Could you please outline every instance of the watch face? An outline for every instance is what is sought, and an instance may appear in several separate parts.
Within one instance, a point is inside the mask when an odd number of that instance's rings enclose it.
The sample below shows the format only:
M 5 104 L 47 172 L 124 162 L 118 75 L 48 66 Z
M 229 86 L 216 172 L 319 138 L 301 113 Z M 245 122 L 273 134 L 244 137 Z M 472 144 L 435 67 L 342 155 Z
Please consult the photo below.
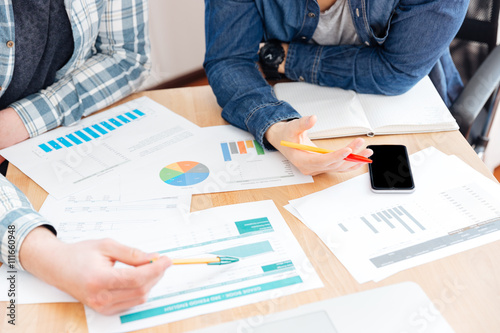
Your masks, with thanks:
M 283 62 L 284 58 L 284 50 L 281 44 L 273 43 L 267 43 L 261 48 L 260 53 L 260 61 L 264 64 L 270 67 L 274 67 L 276 68 Z

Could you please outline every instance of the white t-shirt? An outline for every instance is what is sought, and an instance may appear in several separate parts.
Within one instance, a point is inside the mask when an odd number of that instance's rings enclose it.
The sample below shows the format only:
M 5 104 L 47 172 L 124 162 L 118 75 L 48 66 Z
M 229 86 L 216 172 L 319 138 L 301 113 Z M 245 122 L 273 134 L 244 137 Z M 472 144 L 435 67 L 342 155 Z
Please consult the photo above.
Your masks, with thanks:
M 314 42 L 320 45 L 357 45 L 361 44 L 352 20 L 352 18 L 347 0 L 337 0 L 331 7 L 324 12 L 320 13 L 320 16 L 318 24 L 312 38 Z

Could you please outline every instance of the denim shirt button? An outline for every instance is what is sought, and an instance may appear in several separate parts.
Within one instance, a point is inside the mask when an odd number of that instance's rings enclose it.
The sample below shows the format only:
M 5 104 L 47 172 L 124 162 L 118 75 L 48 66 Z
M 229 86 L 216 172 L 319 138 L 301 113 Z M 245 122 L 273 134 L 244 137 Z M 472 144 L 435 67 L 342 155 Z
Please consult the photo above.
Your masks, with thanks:
M 304 36 L 301 37 L 302 40 L 306 40 L 306 37 Z
M 6 45 L 8 48 L 12 48 L 14 46 L 14 42 L 12 41 L 8 41 L 6 44 Z
M 312 12 L 311 12 L 307 15 L 311 18 L 314 18 L 316 15 Z
M 299 81 L 304 82 L 302 81 L 306 81 L 305 80 L 303 76 L 300 76 L 299 79 Z
M 365 44 L 368 46 L 370 46 L 370 43 L 367 41 L 365 41 Z

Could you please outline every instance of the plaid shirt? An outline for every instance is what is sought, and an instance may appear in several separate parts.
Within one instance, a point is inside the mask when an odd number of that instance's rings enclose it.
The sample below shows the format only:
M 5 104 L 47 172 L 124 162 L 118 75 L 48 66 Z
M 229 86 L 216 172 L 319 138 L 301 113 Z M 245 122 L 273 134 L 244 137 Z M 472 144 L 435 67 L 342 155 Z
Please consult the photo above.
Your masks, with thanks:
M 66 65 L 57 72 L 55 83 L 38 93 L 29 96 L 10 105 L 19 114 L 31 137 L 41 134 L 60 125 L 71 125 L 80 119 L 128 95 L 138 88 L 149 72 L 149 42 L 147 36 L 147 0 L 72 0 L 67 8 L 74 35 L 75 51 Z M 11 0 L 0 0 L 0 38 L 5 39 L 0 41 L 0 97 L 7 88 L 12 78 L 15 55 L 15 44 L 14 21 Z M 14 42 L 14 46 L 7 45 L 9 40 Z
M 149 45 L 147 25 L 148 15 L 147 0 L 72 0 L 65 1 L 73 32 L 75 48 L 73 55 L 66 65 L 57 72 L 55 83 L 35 94 L 29 96 L 10 105 L 19 114 L 31 137 L 41 134 L 60 125 L 71 125 L 80 119 L 130 94 L 138 88 L 150 70 Z M 0 260 L 22 270 L 19 260 L 19 250 L 26 235 L 37 226 L 50 224 L 34 210 L 25 196 L 2 176 L 0 176 Z M 13 9 L 10 0 L 0 0 L 0 96 L 5 92 L 12 78 L 15 58 L 15 39 Z M 15 235 L 15 248 L 9 259 L 9 237 Z

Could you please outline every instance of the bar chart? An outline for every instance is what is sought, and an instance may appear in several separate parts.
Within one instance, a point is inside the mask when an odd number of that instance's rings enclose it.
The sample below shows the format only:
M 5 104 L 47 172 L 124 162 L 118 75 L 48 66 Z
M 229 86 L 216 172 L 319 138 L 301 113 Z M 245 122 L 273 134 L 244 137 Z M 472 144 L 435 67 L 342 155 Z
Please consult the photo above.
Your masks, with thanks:
M 261 145 L 255 140 L 247 140 L 243 141 L 239 141 L 227 142 L 220 143 L 224 159 L 224 161 L 228 162 L 233 160 L 232 155 L 243 155 L 251 153 L 255 153 L 258 155 L 264 155 L 265 152 Z
M 393 207 L 369 213 L 353 220 L 338 223 L 338 227 L 344 232 L 349 232 L 351 225 L 356 224 L 356 229 L 358 229 L 360 224 L 362 225 L 373 234 L 378 234 L 384 230 L 396 229 L 397 228 L 402 228 L 407 232 L 414 235 L 416 232 L 426 230 L 423 224 L 404 207 L 400 205 Z
M 91 125 L 82 129 L 39 145 L 38 146 L 44 153 L 48 153 L 62 149 L 80 145 L 87 142 L 97 139 L 115 130 L 120 127 L 132 122 L 145 116 L 145 113 L 137 109 L 111 118 L 105 121 L 102 121 L 96 124 Z

